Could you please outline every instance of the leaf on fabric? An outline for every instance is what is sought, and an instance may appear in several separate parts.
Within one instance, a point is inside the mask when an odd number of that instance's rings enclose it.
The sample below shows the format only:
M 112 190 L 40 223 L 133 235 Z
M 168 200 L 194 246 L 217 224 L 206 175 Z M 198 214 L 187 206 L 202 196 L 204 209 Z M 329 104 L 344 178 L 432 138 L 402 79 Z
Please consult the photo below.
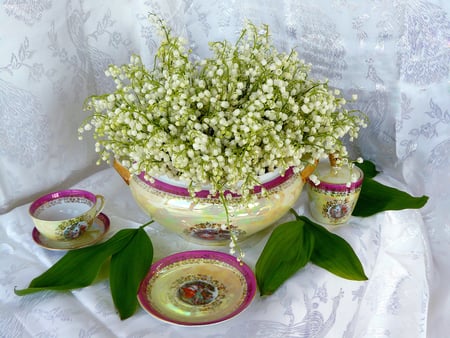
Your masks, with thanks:
M 356 163 L 356 167 L 357 166 L 363 171 L 365 179 L 366 178 L 372 178 L 378 175 L 379 171 L 376 170 L 376 167 L 374 163 L 370 161 L 366 160 L 365 159 L 363 163 Z
M 132 237 L 135 229 L 123 229 L 118 232 L 108 240 L 100 244 L 67 252 L 64 256 L 45 272 L 31 281 L 28 288 L 19 290 L 15 289 L 15 294 L 21 296 L 36 292 L 47 290 L 57 290 L 62 291 L 85 287 L 91 284 L 96 277 L 102 265 L 110 256 L 119 251 L 127 244 Z
M 403 191 L 381 184 L 373 179 L 378 172 L 374 173 L 375 166 L 370 161 L 366 161 L 362 164 L 357 164 L 364 171 L 364 178 L 358 200 L 352 215 L 355 216 L 366 217 L 371 216 L 377 213 L 389 210 L 418 209 L 421 208 L 428 202 L 428 196 L 414 197 Z
M 350 245 L 344 239 L 337 235 L 332 233 L 322 226 L 313 222 L 304 216 L 298 216 L 298 218 L 304 222 L 305 228 L 310 230 L 314 236 L 314 249 L 311 255 L 310 259 L 312 263 L 323 268 L 336 275 L 347 279 L 361 281 L 369 279 L 365 274 L 363 267 L 358 257 Z
M 276 291 L 285 281 L 308 263 L 314 246 L 314 238 L 311 232 L 306 229 L 302 221 L 292 221 L 279 226 L 273 231 L 258 260 L 255 267 L 255 272 L 259 289 L 261 295 L 269 295 Z
M 122 320 L 128 318 L 134 314 L 138 305 L 137 294 L 141 280 L 144 278 L 152 262 L 153 256 L 153 248 L 151 240 L 145 231 L 141 228 L 139 228 L 125 247 L 120 251 L 112 255 L 110 267 L 110 286 L 112 298 Z

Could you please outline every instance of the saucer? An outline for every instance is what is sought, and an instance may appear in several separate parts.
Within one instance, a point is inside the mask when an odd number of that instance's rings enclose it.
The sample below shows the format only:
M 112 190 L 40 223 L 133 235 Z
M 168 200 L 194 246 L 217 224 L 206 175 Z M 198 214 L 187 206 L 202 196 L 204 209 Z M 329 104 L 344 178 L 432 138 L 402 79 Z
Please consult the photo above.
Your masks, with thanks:
M 241 265 L 234 256 L 220 252 L 204 250 L 197 250 L 177 253 L 164 258 L 153 264 L 140 286 L 138 293 L 138 301 L 145 310 L 159 320 L 174 324 L 188 326 L 196 326 L 214 324 L 234 317 L 249 306 L 256 293 L 256 281 L 254 273 L 246 264 Z
M 39 245 L 44 248 L 51 250 L 71 250 L 89 246 L 94 244 L 103 238 L 103 237 L 109 229 L 110 225 L 109 219 L 104 213 L 100 213 L 94 220 L 93 224 L 79 237 L 74 239 L 68 240 L 56 240 L 50 239 L 41 234 L 36 228 L 33 228 L 32 235 L 33 240 Z

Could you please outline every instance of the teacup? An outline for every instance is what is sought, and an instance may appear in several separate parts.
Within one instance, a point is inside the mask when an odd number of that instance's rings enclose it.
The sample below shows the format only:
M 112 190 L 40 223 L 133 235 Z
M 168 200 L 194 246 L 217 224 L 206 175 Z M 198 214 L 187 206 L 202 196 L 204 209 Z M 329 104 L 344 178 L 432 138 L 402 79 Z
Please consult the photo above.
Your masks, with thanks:
M 49 239 L 56 240 L 71 240 L 79 237 L 91 226 L 94 220 L 104 207 L 104 196 L 92 193 L 88 191 L 75 189 L 63 190 L 50 193 L 39 198 L 32 203 L 29 209 L 30 215 L 37 229 L 41 234 Z
M 346 166 L 344 167 L 335 167 L 320 162 L 315 172 L 319 182 L 313 182 L 310 178 L 308 181 L 308 188 L 309 204 L 311 215 L 316 221 L 329 225 L 337 225 L 346 223 L 350 218 L 359 197 L 360 192 L 363 180 L 363 174 L 362 170 L 355 166 L 350 168 Z

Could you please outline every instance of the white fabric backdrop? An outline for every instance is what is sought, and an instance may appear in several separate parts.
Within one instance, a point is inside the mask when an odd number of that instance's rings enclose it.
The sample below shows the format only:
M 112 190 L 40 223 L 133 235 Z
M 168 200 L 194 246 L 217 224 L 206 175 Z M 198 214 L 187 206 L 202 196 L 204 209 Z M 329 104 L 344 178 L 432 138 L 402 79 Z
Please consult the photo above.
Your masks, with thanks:
M 320 78 L 329 78 L 331 84 L 346 92 L 359 94 L 358 107 L 371 117 L 371 125 L 363 133 L 353 149 L 354 153 L 376 162 L 380 169 L 414 195 L 430 195 L 428 205 L 421 210 L 424 221 L 425 256 L 429 255 L 427 271 L 431 300 L 425 307 L 430 315 L 427 327 L 429 337 L 438 337 L 449 331 L 450 298 L 448 288 L 450 269 L 448 250 L 450 243 L 450 222 L 447 215 L 450 202 L 450 112 L 450 3 L 446 1 L 398 0 L 336 0 L 222 1 L 218 3 L 205 0 L 91 1 L 72 0 L 56 1 L 45 0 L 35 1 L 3 0 L 0 5 L 0 212 L 4 214 L 3 222 L 24 212 L 26 204 L 38 195 L 55 189 L 68 187 L 104 168 L 95 166 L 96 156 L 92 142 L 87 135 L 81 143 L 77 138 L 77 129 L 87 114 L 80 109 L 87 95 L 108 91 L 112 85 L 102 73 L 109 63 L 127 63 L 130 53 L 139 53 L 151 65 L 158 38 L 146 17 L 148 12 L 158 13 L 167 20 L 175 32 L 187 37 L 195 53 L 202 57 L 208 53 L 207 41 L 222 39 L 235 39 L 244 19 L 269 24 L 276 44 L 282 49 L 297 48 L 301 57 L 313 64 L 313 76 Z M 4 255 L 10 237 L 10 233 L 3 233 L 0 239 Z M 0 274 L 8 274 L 6 267 L 0 269 Z M 7 229 L 11 224 L 1 223 L 2 228 Z M 29 280 L 15 281 L 23 286 Z

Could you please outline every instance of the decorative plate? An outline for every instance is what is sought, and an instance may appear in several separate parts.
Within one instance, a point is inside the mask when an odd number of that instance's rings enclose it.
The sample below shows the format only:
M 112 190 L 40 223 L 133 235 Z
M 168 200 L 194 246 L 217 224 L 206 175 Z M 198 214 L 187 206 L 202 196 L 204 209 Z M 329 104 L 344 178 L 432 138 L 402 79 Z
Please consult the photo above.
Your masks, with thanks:
M 245 264 L 240 265 L 235 257 L 225 253 L 205 250 L 197 250 L 178 253 L 168 256 L 153 264 L 140 286 L 138 294 L 138 300 L 143 308 L 153 316 L 163 321 L 179 325 L 194 326 L 213 324 L 232 318 L 244 310 L 252 301 L 256 292 L 256 279 L 251 269 Z
M 47 249 L 52 250 L 71 250 L 89 246 L 94 244 L 102 239 L 109 229 L 110 225 L 110 220 L 104 213 L 100 213 L 94 220 L 93 224 L 80 236 L 74 239 L 62 240 L 56 240 L 50 239 L 41 234 L 37 229 L 38 228 L 33 228 L 32 235 L 33 240 L 39 245 Z

